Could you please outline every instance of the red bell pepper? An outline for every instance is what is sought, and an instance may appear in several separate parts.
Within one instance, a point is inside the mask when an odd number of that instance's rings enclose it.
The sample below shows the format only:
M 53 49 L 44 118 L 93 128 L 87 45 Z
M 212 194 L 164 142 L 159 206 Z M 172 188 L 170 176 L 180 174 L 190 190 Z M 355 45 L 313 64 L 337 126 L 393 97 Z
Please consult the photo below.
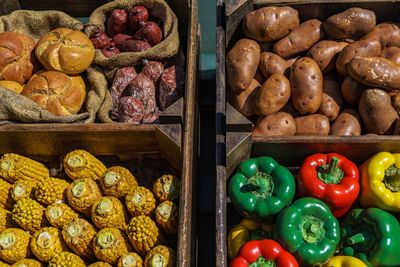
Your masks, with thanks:
M 298 267 L 298 264 L 294 256 L 282 248 L 279 243 L 273 240 L 267 239 L 262 240 L 254 240 L 250 241 L 243 245 L 239 251 L 238 255 L 232 262 L 230 266 L 233 267 L 267 267 L 271 266 L 282 267 Z
M 358 168 L 352 161 L 341 155 L 334 153 L 324 154 L 318 153 L 308 157 L 304 160 L 303 164 L 298 173 L 297 178 L 297 189 L 299 196 L 309 196 L 320 199 L 328 205 L 335 217 L 341 217 L 349 210 L 359 194 L 360 189 Z

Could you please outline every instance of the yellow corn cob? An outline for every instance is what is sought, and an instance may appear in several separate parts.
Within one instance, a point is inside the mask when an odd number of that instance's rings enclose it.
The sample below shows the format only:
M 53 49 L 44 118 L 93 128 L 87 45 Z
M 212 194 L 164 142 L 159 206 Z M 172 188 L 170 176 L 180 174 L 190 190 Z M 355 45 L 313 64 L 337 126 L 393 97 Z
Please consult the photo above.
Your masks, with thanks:
M 46 225 L 45 208 L 38 203 L 38 202 L 34 200 L 29 198 L 24 198 L 26 199 L 21 199 L 17 201 L 12 212 L 13 213 L 12 217 L 15 222 L 23 229 L 31 233 L 32 234 L 38 230 Z
M 45 205 L 50 205 L 57 202 L 64 201 L 65 201 L 66 195 L 66 191 L 69 185 L 70 184 L 66 181 L 62 179 L 56 178 L 48 178 L 38 183 L 38 186 L 36 190 L 35 195 L 37 200 Z
M 24 259 L 22 260 L 17 262 L 12 265 L 11 267 L 43 267 L 44 265 L 39 261 L 32 259 Z M 0 266 L 1 267 L 1 264 Z
M 102 189 L 105 195 L 113 196 L 119 198 L 125 197 L 127 195 L 133 192 L 133 191 L 138 185 L 136 178 L 132 174 L 129 170 L 123 167 L 119 166 L 115 166 L 106 170 L 101 179 L 100 182 Z
M 117 267 L 143 267 L 143 261 L 139 254 L 138 254 L 134 252 L 130 252 L 120 257 Z
M 112 264 L 116 264 L 119 258 L 130 250 L 131 250 L 130 246 L 126 237 L 120 229 L 114 228 L 105 228 L 100 230 L 94 239 L 93 244 L 93 249 L 96 257 L 100 260 Z
M 18 179 L 12 186 L 10 191 L 11 195 L 11 197 L 15 202 L 23 198 L 31 198 L 34 196 L 34 192 L 36 188 L 37 184 L 38 183 L 32 180 L 28 180 Z
M 56 204 L 49 205 L 46 210 L 45 214 L 47 219 L 51 225 L 57 228 L 62 229 L 65 225 L 69 223 L 75 219 L 78 218 L 78 214 L 74 211 L 67 205 L 64 203 L 54 203 Z
M 83 150 L 74 150 L 66 155 L 63 163 L 65 171 L 70 178 L 74 180 L 79 179 L 85 178 L 95 180 L 100 180 L 103 174 L 107 169 L 98 159 L 88 152 Z
M 49 177 L 49 170 L 42 164 L 36 161 L 20 155 L 11 153 L 7 154 L 4 154 L 0 161 L 0 177 L 1 177 L 10 182 L 13 183 L 19 179 L 29 180 L 30 179 L 37 181 L 41 180 L 45 178 Z
M 167 200 L 159 204 L 155 211 L 155 215 L 156 221 L 158 225 L 162 230 L 165 233 L 169 235 L 175 235 L 177 234 L 178 226 L 179 212 L 178 208 L 176 204 L 172 202 Z
M 157 179 L 154 184 L 153 188 L 153 192 L 160 202 L 167 200 L 173 201 L 179 197 L 180 185 L 179 181 L 175 176 L 171 175 L 163 175 L 163 176 Z
M 10 265 L 4 262 L 0 261 L 0 267 L 10 267 Z
M 91 215 L 91 207 L 95 201 L 102 197 L 99 189 L 95 181 L 88 179 L 79 179 L 71 183 L 67 190 L 67 194 L 68 202 L 71 207 L 77 211 L 89 216 Z
M 111 267 L 113 266 L 108 263 L 104 262 L 97 262 L 95 263 L 94 263 L 88 266 L 89 267 Z
M 51 227 L 43 227 L 33 235 L 30 243 L 30 247 L 32 252 L 36 258 L 43 262 L 47 262 L 57 254 L 64 250 L 66 250 L 66 246 L 63 242 L 62 237 L 60 232 L 57 228 Z
M 128 221 L 127 214 L 121 202 L 117 198 L 113 197 L 103 197 L 95 202 L 92 207 L 91 217 L 93 222 L 97 227 L 101 229 L 107 227 L 117 228 L 121 230 L 126 230 L 126 222 Z
M 152 214 L 156 206 L 156 201 L 151 191 L 144 187 L 137 186 L 133 193 L 128 195 L 125 200 L 126 206 L 131 216 L 148 215 Z
M 93 259 L 94 255 L 92 247 L 92 241 L 96 234 L 94 227 L 90 223 L 83 219 L 78 218 L 67 224 L 63 227 L 62 234 L 64 240 L 69 247 L 78 255 L 84 258 L 89 259 Z
M 155 246 L 164 243 L 164 239 L 161 233 L 157 227 L 154 221 L 148 216 L 140 215 L 132 218 L 128 225 L 127 230 L 127 234 L 131 243 L 136 251 L 143 256 Z
M 21 229 L 15 228 L 10 228 L 3 231 L 0 235 L 0 258 L 5 261 L 9 263 L 14 263 L 18 261 L 28 257 L 30 254 L 29 245 L 30 235 L 26 232 Z
M 147 267 L 171 267 L 175 266 L 175 262 L 176 256 L 174 250 L 166 246 L 160 245 L 155 247 L 146 255 L 144 262 L 144 266 Z
M 48 267 L 86 267 L 86 266 L 83 260 L 78 256 L 72 253 L 64 251 L 58 254 L 49 261 Z
M 0 179 L 0 207 L 3 208 L 12 208 L 14 203 L 13 199 L 12 199 L 10 191 L 11 191 L 12 185 L 6 181 L 2 179 Z
M 5 229 L 12 228 L 16 228 L 19 226 L 13 221 L 12 217 L 12 213 L 10 211 L 0 208 L 0 232 L 4 231 Z

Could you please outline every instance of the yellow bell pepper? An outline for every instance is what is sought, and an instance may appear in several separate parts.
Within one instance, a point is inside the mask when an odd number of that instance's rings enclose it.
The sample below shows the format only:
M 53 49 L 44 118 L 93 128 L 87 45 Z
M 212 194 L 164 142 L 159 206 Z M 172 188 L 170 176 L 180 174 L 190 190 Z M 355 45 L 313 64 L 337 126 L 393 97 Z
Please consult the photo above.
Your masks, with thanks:
M 367 266 L 364 262 L 357 258 L 349 256 L 336 256 L 332 258 L 327 262 L 327 263 L 322 266 L 324 267 L 367 267 Z
M 235 258 L 241 246 L 250 240 L 266 239 L 272 236 L 273 227 L 272 223 L 265 223 L 249 219 L 243 219 L 240 223 L 234 226 L 230 231 L 228 237 L 228 250 L 229 256 L 231 260 Z
M 381 152 L 376 154 L 372 157 L 360 167 L 361 179 L 361 190 L 359 199 L 362 206 L 367 207 L 378 207 L 388 211 L 396 212 L 400 212 L 400 154 L 396 153 L 392 154 L 388 152 Z

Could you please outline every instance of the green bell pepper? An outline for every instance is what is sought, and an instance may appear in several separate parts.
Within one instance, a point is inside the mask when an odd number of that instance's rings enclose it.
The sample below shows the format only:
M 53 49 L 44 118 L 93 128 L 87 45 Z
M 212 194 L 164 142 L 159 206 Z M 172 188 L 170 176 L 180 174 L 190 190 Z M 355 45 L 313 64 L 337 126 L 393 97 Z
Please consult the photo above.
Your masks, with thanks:
M 250 159 L 245 161 L 240 164 L 236 172 L 230 180 L 229 185 L 229 191 L 232 202 L 242 216 L 249 218 L 265 219 L 271 215 L 277 214 L 284 208 L 290 204 L 295 194 L 295 182 L 292 173 L 286 168 L 278 164 L 275 160 L 270 157 L 259 157 Z
M 302 265 L 317 265 L 324 264 L 333 256 L 340 241 L 340 228 L 339 223 L 330 210 L 328 206 L 321 201 L 315 198 L 305 197 L 297 200 L 289 207 L 282 211 L 277 218 L 275 226 L 275 237 L 277 241 L 293 254 Z
M 346 218 L 342 225 L 341 234 L 341 246 L 344 254 L 350 256 L 354 256 L 362 260 L 369 266 L 400 266 L 400 259 L 399 255 L 400 249 L 400 224 L 393 215 L 379 208 L 370 208 L 366 209 L 354 209 Z

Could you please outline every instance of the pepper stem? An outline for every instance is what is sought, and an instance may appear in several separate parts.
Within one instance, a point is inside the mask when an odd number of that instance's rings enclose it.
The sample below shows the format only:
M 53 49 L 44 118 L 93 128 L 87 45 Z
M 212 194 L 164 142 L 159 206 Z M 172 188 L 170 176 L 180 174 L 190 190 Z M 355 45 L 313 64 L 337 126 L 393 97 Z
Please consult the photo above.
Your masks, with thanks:
M 246 185 L 241 188 L 245 192 L 250 192 L 258 197 L 263 198 L 268 198 L 272 194 L 274 187 L 273 179 L 271 175 L 263 172 L 257 172 L 255 175 L 249 178 Z
M 347 239 L 347 243 L 350 245 L 353 245 L 365 242 L 366 241 L 364 235 L 362 233 L 358 233 L 356 234 L 351 237 Z
M 385 171 L 385 176 L 383 181 L 386 187 L 387 188 L 393 192 L 399 192 L 400 190 L 400 169 L 392 165 Z
M 257 261 L 250 264 L 249 267 L 275 267 L 276 265 L 274 261 L 272 260 L 265 259 L 263 256 L 259 256 L 257 259 Z
M 332 157 L 329 163 L 330 164 L 324 165 L 319 167 L 317 172 L 318 178 L 324 182 L 326 184 L 339 184 L 342 179 L 344 175 L 344 172 L 338 167 L 339 159 L 335 157 Z
M 302 219 L 300 223 L 300 227 L 302 235 L 304 241 L 308 243 L 314 243 L 318 242 L 324 238 L 325 234 L 324 222 L 320 219 L 316 217 L 308 215 L 305 215 Z

